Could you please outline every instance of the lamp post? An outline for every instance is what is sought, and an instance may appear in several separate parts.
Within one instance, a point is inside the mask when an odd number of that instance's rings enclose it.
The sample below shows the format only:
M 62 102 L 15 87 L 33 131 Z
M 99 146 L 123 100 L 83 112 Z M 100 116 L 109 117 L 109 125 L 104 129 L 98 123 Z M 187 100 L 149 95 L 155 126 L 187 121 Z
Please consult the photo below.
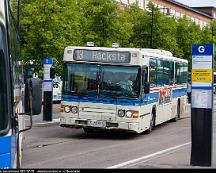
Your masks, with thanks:
M 152 17 L 151 22 L 151 35 L 150 44 L 150 48 L 153 48 L 153 37 L 154 23 L 154 12 L 155 8 L 154 5 L 152 5 L 151 16 Z M 169 16 L 170 15 L 169 10 L 169 8 L 164 7 L 166 8 L 158 8 L 157 6 L 157 9 L 162 10 L 167 10 L 166 15 L 167 16 Z

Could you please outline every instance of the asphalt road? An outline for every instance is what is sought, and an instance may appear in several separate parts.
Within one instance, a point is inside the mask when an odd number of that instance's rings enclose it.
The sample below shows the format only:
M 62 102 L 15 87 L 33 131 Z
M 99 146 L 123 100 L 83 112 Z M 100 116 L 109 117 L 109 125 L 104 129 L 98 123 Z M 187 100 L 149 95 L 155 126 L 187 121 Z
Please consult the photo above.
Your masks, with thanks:
M 156 127 L 149 135 L 144 134 L 140 135 L 118 131 L 114 132 L 109 131 L 105 132 L 100 131 L 92 134 L 87 134 L 81 129 L 62 128 L 57 123 L 50 125 L 34 126 L 32 130 L 26 132 L 23 162 L 22 168 L 101 168 L 178 168 L 186 168 L 190 167 L 191 137 L 191 123 L 190 112 L 188 111 L 181 119 L 176 122 L 168 122 Z M 214 139 L 213 152 L 213 167 L 216 167 L 216 160 L 215 158 L 216 154 L 214 150 L 216 147 L 216 139 Z M 56 113 L 58 113 L 58 105 L 55 105 L 56 109 Z M 214 127 L 216 123 L 215 119 L 213 116 L 214 123 Z M 213 130 L 215 135 L 215 129 Z
M 26 136 L 23 161 L 23 168 L 107 168 L 131 160 L 163 150 L 171 147 L 190 142 L 190 119 L 189 116 L 174 123 L 166 123 L 159 126 L 149 135 L 139 135 L 123 132 L 99 132 L 91 134 L 85 134 L 82 129 L 71 129 L 59 127 L 58 124 L 54 125 L 34 127 L 31 131 L 26 132 Z

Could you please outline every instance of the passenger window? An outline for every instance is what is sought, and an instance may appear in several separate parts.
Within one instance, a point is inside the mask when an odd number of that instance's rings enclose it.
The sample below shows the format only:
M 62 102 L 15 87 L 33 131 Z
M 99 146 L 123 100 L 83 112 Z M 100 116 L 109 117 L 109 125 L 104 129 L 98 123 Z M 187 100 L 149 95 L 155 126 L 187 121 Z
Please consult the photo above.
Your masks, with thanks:
M 175 65 L 175 70 L 176 68 L 175 72 L 176 76 L 175 74 L 175 83 L 178 84 L 182 84 L 187 83 L 188 78 L 188 74 L 187 72 L 188 68 L 187 64 L 176 62 Z
M 173 62 L 168 61 L 164 61 L 163 65 L 164 69 L 163 78 L 163 83 L 166 85 L 171 85 L 173 84 L 174 76 L 174 66 Z
M 151 58 L 149 62 L 150 63 L 149 66 L 150 70 L 149 68 L 149 77 L 150 87 L 156 87 L 157 85 L 157 72 L 156 74 L 157 70 L 157 63 L 156 59 Z
M 161 60 L 157 60 L 157 86 L 162 86 L 163 84 L 163 61 Z

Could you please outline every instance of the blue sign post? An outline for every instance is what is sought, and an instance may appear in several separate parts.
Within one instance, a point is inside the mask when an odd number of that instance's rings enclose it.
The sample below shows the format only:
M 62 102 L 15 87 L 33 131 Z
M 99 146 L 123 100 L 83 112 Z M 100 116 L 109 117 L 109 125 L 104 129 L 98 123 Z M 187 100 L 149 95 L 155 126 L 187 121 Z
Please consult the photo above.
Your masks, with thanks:
M 52 102 L 53 88 L 52 79 L 50 77 L 50 70 L 52 66 L 53 62 L 52 58 L 47 58 L 45 59 L 44 60 L 44 73 L 43 90 L 44 94 L 43 103 L 43 120 L 46 121 L 52 121 Z
M 214 62 L 214 45 L 210 44 L 193 44 L 192 47 L 192 69 L 191 73 L 192 85 L 191 111 L 191 123 L 192 133 L 191 160 L 190 164 L 194 166 L 211 166 L 212 158 L 212 125 L 213 103 L 213 76 L 214 66 L 213 68 Z

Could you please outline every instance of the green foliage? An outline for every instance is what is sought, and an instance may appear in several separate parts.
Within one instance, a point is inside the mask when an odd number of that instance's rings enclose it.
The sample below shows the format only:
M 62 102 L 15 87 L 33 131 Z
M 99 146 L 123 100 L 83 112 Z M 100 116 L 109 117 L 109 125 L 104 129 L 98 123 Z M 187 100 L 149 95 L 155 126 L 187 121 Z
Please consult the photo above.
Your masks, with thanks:
M 37 71 L 42 72 L 42 67 L 43 59 L 47 57 L 52 57 L 57 70 L 55 70 L 61 74 L 62 62 L 62 58 L 63 52 L 65 47 L 69 45 L 78 45 L 82 44 L 82 40 L 80 39 L 82 36 L 81 27 L 82 15 L 74 0 L 72 4 L 70 0 L 57 0 L 53 1 L 47 0 L 42 0 L 38 1 L 26 1 L 25 4 L 22 0 L 21 13 L 21 27 L 22 33 L 21 33 L 23 56 L 25 61 L 32 59 L 34 59 L 37 67 Z
M 150 4 L 149 8 L 155 11 L 144 12 L 135 4 L 123 9 L 119 6 L 115 0 L 51 0 L 42 0 L 38 1 L 32 0 L 21 0 L 21 38 L 22 54 L 24 61 L 33 60 L 35 61 L 37 73 L 42 76 L 43 59 L 47 57 L 53 57 L 57 74 L 62 74 L 62 61 L 64 49 L 67 46 L 85 46 L 86 42 L 93 41 L 97 47 L 98 46 L 111 47 L 111 44 L 115 42 L 119 43 L 121 47 L 151 47 L 151 35 L 153 41 L 152 47 L 171 51 L 176 56 L 191 61 L 191 48 L 192 44 L 203 43 L 212 43 L 212 38 L 216 41 L 216 37 L 213 38 L 212 33 L 216 36 L 216 22 L 214 20 L 211 25 L 206 27 L 202 30 L 194 23 L 185 17 L 178 20 L 172 17 L 169 17 L 159 11 L 160 10 Z M 212 31 L 211 27 L 215 28 L 213 32 Z

